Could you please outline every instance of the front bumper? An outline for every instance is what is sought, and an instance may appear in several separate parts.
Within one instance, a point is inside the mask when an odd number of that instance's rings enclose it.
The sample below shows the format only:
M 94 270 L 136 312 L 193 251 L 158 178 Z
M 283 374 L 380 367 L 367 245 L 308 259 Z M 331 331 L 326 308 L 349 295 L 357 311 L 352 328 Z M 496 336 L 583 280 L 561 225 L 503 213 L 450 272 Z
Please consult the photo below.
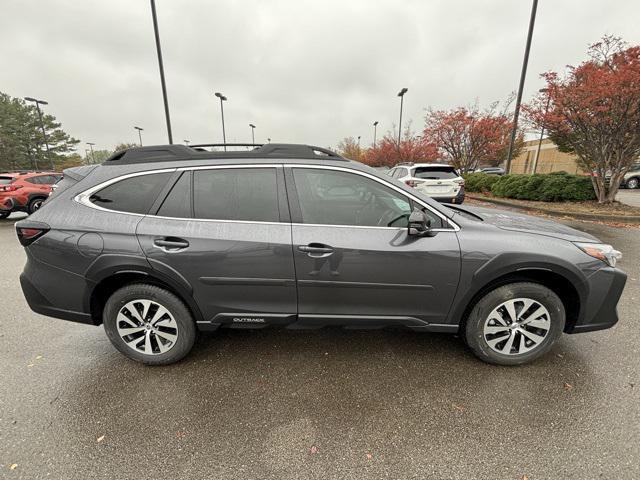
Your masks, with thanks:
M 615 268 L 607 267 L 601 269 L 593 274 L 588 280 L 591 292 L 585 303 L 581 308 L 581 313 L 578 320 L 574 326 L 566 330 L 566 333 L 579 333 L 600 330 L 610 328 L 618 322 L 617 305 L 626 284 L 627 276 L 623 271 Z

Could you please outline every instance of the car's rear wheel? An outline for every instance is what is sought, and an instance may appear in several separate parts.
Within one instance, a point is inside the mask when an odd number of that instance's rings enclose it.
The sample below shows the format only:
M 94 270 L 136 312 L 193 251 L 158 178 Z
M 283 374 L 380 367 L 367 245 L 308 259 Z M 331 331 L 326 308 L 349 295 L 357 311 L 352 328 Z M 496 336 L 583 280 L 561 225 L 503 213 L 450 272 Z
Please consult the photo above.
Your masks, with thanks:
M 634 177 L 634 178 L 629 179 L 626 183 L 626 187 L 630 189 L 636 189 L 638 188 L 640 183 L 639 179 Z
M 108 337 L 115 347 L 126 356 L 136 361 L 151 365 L 165 365 L 179 361 L 190 352 L 196 338 L 196 329 L 194 321 L 188 309 L 180 299 L 170 292 L 157 286 L 145 284 L 133 284 L 124 287 L 113 293 L 106 303 L 103 313 L 103 324 Z
M 28 209 L 28 213 L 31 214 L 40 209 L 40 208 L 46 199 L 44 198 L 34 198 L 29 202 Z
M 476 303 L 467 320 L 465 327 L 465 340 L 472 350 L 480 359 L 490 363 L 502 365 L 519 365 L 535 360 L 546 353 L 563 332 L 565 323 L 565 310 L 561 299 L 551 290 L 540 284 L 523 282 L 504 285 L 489 292 Z

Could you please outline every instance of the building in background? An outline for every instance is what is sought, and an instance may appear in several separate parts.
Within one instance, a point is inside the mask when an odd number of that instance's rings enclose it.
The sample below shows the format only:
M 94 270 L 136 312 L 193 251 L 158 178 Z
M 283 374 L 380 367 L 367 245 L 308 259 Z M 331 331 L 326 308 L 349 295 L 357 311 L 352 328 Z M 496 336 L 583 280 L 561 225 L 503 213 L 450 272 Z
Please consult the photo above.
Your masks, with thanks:
M 538 160 L 535 166 L 536 153 L 539 141 L 537 140 L 525 141 L 522 151 L 512 162 L 510 173 L 522 174 L 525 173 L 530 174 L 534 172 L 542 174 L 560 171 L 564 171 L 571 174 L 586 174 L 577 163 L 576 155 L 560 152 L 555 144 L 548 139 L 544 139 L 542 143 Z

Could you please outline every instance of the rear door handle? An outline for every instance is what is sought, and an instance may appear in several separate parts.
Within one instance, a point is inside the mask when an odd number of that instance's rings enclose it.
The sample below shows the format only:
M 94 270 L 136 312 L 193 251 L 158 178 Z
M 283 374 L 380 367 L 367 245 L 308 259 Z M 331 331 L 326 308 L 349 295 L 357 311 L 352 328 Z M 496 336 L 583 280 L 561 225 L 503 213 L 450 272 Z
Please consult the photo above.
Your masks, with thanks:
M 307 245 L 298 246 L 298 250 L 302 252 L 307 253 L 308 256 L 316 258 L 325 257 L 330 255 L 334 252 L 333 248 L 327 245 L 312 243 Z
M 154 240 L 154 245 L 166 251 L 176 251 L 188 248 L 189 246 L 189 242 L 183 239 L 177 238 L 167 237 Z

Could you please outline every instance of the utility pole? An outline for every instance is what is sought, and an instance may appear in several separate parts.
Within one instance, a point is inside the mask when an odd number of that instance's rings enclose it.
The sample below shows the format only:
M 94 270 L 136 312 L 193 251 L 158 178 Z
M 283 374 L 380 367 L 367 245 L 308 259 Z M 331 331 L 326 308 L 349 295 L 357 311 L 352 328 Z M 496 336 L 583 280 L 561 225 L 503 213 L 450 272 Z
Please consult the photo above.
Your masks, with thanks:
M 513 124 L 507 158 L 505 166 L 505 172 L 509 174 L 512 159 L 513 149 L 517 133 L 517 127 L 523 91 L 525 81 L 532 38 L 536 16 L 538 0 L 533 0 L 527 38 L 519 85 L 516 102 L 514 114 Z
M 373 124 L 374 128 L 373 145 L 374 150 L 376 147 L 376 140 L 377 126 L 379 123 L 380 122 L 376 121 Z
M 141 131 L 143 131 L 143 128 L 136 126 L 132 127 L 137 130 L 138 130 L 139 138 L 139 142 L 141 147 L 143 144 L 142 145 Z
M 156 11 L 155 0 L 150 0 L 151 6 L 155 38 L 161 82 L 165 113 L 166 122 L 169 144 L 173 144 L 170 116 L 168 102 L 166 85 L 164 71 L 162 55 Z
M 36 106 L 39 118 L 41 128 L 47 153 L 48 158 L 50 162 L 51 169 L 53 172 L 55 168 L 52 156 L 51 155 L 49 147 L 41 109 L 40 110 L 40 105 L 48 105 L 48 102 L 31 97 L 23 97 L 27 101 L 34 102 Z
M 215 92 L 215 94 L 214 95 L 220 99 L 221 114 L 222 120 L 223 139 L 224 149 L 225 153 L 227 151 L 226 142 L 226 136 L 225 125 L 224 116 L 223 101 L 227 101 L 227 97 L 223 95 L 223 94 L 219 92 Z
M 401 140 L 402 117 L 403 107 L 403 99 L 405 94 L 406 94 L 408 90 L 406 87 L 401 89 L 401 91 L 396 95 L 401 98 L 400 107 L 399 127 L 398 130 L 398 150 L 400 150 Z

